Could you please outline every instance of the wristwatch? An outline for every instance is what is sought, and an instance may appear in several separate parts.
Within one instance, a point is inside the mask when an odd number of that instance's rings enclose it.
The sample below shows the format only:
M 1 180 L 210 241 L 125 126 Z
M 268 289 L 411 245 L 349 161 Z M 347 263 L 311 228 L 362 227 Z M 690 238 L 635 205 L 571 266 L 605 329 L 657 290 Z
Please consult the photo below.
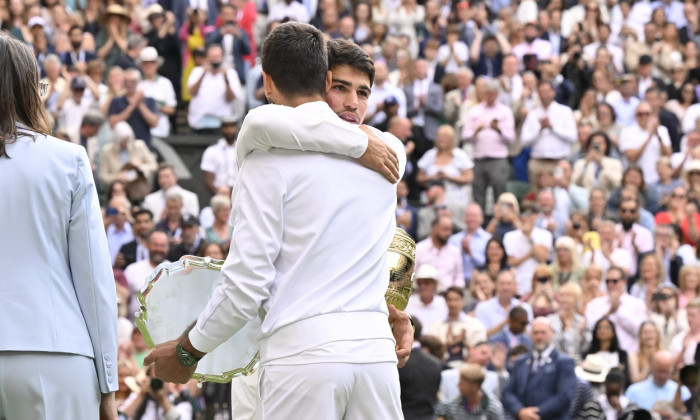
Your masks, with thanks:
M 199 360 L 189 352 L 182 348 L 182 342 L 179 342 L 176 346 L 175 350 L 177 359 L 183 366 L 187 367 L 191 367 L 197 364 Z

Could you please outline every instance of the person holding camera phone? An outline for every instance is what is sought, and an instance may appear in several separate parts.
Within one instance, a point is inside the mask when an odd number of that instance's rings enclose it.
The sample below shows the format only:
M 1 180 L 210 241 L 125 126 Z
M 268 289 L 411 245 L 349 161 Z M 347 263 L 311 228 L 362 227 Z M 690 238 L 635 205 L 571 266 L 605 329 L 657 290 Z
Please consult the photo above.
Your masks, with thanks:
M 217 44 L 222 46 L 223 56 L 223 62 L 227 67 L 235 70 L 238 74 L 241 83 L 245 83 L 246 77 L 246 66 L 242 57 L 251 53 L 251 44 L 248 35 L 239 25 L 237 18 L 237 9 L 232 3 L 222 4 L 219 16 L 220 24 L 218 28 L 206 36 L 206 42 L 207 46 Z
M 619 187 L 621 182 L 622 162 L 609 156 L 612 148 L 612 142 L 608 135 L 600 131 L 591 134 L 586 141 L 584 148 L 584 158 L 576 161 L 573 167 L 572 180 L 575 184 L 584 187 L 590 191 L 596 188 L 601 188 L 608 197 L 613 190 Z
M 217 44 L 211 44 L 207 47 L 205 64 L 194 68 L 188 78 L 187 86 L 192 97 L 188 111 L 188 124 L 193 130 L 219 132 L 222 119 L 234 116 L 233 101 L 242 97 L 243 92 L 238 75 L 234 70 L 223 63 L 224 53 L 222 46 Z
M 138 378 L 138 390 L 134 390 L 119 408 L 119 412 L 124 415 L 129 419 L 136 420 L 175 420 L 191 418 L 192 410 L 192 405 L 188 402 L 181 402 L 175 405 L 169 389 L 170 384 L 154 376 L 154 368 L 152 366 L 147 369 L 145 373 Z

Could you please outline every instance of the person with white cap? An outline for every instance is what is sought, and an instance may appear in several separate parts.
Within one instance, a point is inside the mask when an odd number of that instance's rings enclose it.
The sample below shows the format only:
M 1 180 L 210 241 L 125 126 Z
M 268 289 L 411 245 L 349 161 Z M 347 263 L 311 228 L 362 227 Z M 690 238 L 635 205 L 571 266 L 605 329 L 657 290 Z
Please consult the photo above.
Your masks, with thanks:
M 156 48 L 149 46 L 142 49 L 140 53 L 137 61 L 144 77 L 139 84 L 138 89 L 144 92 L 145 97 L 151 98 L 155 101 L 158 112 L 158 121 L 156 126 L 151 128 L 151 135 L 156 138 L 163 139 L 167 138 L 170 134 L 170 122 L 169 117 L 175 114 L 177 103 L 177 97 L 172 82 L 166 78 L 159 75 L 158 72 L 159 67 L 163 65 L 164 59 L 160 57 Z
M 426 328 L 426 330 L 430 330 L 432 326 L 440 323 L 446 319 L 448 314 L 448 308 L 445 299 L 441 296 L 437 294 L 438 278 L 438 273 L 436 268 L 432 265 L 424 264 L 419 267 L 415 275 L 414 283 L 415 290 L 414 294 L 410 297 L 406 310 L 410 315 L 417 317 Z

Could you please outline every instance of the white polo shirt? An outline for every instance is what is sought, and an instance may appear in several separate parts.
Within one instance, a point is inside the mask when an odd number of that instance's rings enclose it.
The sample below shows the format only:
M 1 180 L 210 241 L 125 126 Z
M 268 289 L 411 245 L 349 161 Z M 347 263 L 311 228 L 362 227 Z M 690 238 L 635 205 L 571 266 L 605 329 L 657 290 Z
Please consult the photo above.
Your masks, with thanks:
M 208 147 L 203 154 L 200 169 L 203 171 L 214 173 L 214 185 L 217 189 L 222 186 L 234 187 L 238 170 L 236 150 L 236 143 L 230 145 L 222 138 L 215 143 Z
M 504 234 L 503 242 L 507 255 L 510 257 L 520 258 L 529 253 L 532 247 L 530 241 L 535 244 L 545 246 L 548 250 L 552 251 L 553 242 L 552 233 L 547 230 L 533 227 L 530 238 L 526 237 L 522 231 L 518 229 Z M 518 287 L 518 294 L 523 295 L 531 291 L 533 274 L 536 268 L 539 263 L 532 256 L 516 268 L 516 279 Z

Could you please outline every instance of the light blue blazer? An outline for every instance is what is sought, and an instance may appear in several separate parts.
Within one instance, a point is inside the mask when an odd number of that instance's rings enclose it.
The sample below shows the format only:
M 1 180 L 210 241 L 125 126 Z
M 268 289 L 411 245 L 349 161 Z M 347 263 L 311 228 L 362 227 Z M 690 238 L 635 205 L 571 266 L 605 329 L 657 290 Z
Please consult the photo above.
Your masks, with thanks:
M 0 351 L 56 352 L 81 355 L 94 358 L 101 393 L 117 390 L 117 314 L 115 285 L 105 233 L 90 163 L 83 147 L 43 135 L 35 135 L 36 139 L 24 135 L 5 149 L 10 158 L 0 156 Z

